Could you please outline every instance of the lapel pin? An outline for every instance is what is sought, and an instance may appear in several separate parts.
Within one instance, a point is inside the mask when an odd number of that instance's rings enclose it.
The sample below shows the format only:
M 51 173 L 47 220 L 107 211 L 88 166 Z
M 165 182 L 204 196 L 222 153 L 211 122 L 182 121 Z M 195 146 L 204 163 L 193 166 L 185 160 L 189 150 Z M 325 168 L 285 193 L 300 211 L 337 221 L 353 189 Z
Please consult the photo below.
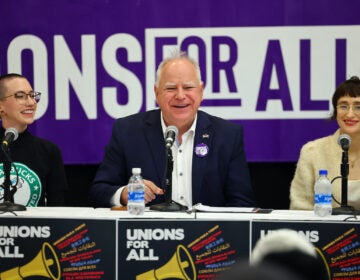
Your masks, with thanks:
M 202 143 L 195 145 L 195 154 L 199 157 L 204 157 L 208 154 L 209 150 L 209 148 L 206 144 Z
M 202 138 L 209 138 L 210 137 L 209 134 L 206 133 L 202 135 Z

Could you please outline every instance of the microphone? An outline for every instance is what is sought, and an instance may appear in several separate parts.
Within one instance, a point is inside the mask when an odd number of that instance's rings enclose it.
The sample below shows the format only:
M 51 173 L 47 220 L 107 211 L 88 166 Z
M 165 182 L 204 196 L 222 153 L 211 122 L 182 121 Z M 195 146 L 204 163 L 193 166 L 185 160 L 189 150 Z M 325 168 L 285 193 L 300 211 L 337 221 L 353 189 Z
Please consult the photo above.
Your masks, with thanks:
M 12 127 L 5 130 L 4 136 L 2 140 L 2 148 L 7 147 L 18 138 L 18 132 L 14 127 L 13 129 Z
M 341 134 L 338 139 L 338 143 L 344 151 L 348 151 L 351 143 L 351 139 L 349 135 L 345 134 Z
M 166 211 L 170 212 L 181 211 L 186 211 L 188 208 L 172 200 L 172 183 L 173 163 L 173 159 L 171 147 L 173 144 L 178 134 L 178 129 L 174 126 L 168 126 L 165 131 L 165 135 L 166 157 L 165 171 L 164 180 L 164 184 L 163 188 L 165 196 L 165 202 L 149 206 L 151 210 L 161 211 L 165 212 Z
M 168 126 L 165 131 L 165 145 L 167 149 L 170 149 L 174 142 L 178 134 L 178 130 L 177 127 L 173 126 Z
M 1 144 L 2 150 L 5 156 L 3 159 L 3 163 L 4 179 L 2 186 L 3 190 L 3 201 L 0 205 L 0 212 L 9 212 L 13 213 L 15 211 L 25 211 L 26 207 L 23 205 L 14 203 L 14 195 L 17 191 L 18 175 L 16 170 L 16 182 L 13 186 L 10 175 L 11 171 L 11 167 L 13 163 L 11 159 L 9 145 L 13 142 L 18 138 L 18 131 L 14 128 L 8 128 L 5 132 Z
M 338 143 L 341 147 L 343 150 L 342 154 L 342 158 L 340 167 L 341 177 L 340 175 L 341 181 L 341 206 L 336 208 L 332 208 L 332 215 L 358 215 L 355 212 L 354 207 L 348 205 L 348 177 L 349 173 L 348 152 L 351 143 L 351 139 L 349 135 L 345 134 L 341 134 L 338 139 Z M 334 177 L 337 178 L 339 177 Z

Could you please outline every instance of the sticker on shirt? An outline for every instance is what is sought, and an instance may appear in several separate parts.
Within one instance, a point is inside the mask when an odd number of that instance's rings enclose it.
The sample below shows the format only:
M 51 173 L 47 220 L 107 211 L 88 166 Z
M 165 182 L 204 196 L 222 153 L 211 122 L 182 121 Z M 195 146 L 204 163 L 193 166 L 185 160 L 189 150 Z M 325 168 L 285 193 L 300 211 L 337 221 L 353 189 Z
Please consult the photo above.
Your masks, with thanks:
M 27 166 L 21 163 L 12 163 L 10 174 L 11 185 L 15 185 L 17 181 L 17 190 L 14 196 L 14 203 L 20 204 L 29 207 L 36 207 L 40 199 L 42 191 L 42 187 L 41 182 L 39 178 L 35 172 Z M 5 174 L 4 173 L 3 165 L 1 162 L 0 167 L 0 203 L 4 202 L 3 201 L 4 191 L 3 186 Z M 17 179 L 16 170 L 13 168 L 15 164 L 18 174 L 18 181 Z

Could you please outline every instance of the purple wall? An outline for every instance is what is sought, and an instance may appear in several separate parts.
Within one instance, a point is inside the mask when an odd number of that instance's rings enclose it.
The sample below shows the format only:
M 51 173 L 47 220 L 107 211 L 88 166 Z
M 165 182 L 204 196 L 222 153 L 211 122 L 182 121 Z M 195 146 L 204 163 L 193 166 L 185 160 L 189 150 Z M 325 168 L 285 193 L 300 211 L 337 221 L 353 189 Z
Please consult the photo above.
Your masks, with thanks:
M 38 136 L 54 141 L 60 146 L 66 164 L 97 163 L 102 159 L 104 148 L 109 139 L 114 118 L 154 108 L 153 87 L 155 69 L 158 63 L 167 53 L 175 48 L 185 49 L 199 61 L 206 87 L 205 98 L 201 108 L 208 112 L 242 124 L 245 132 L 245 143 L 248 160 L 254 162 L 266 162 L 297 161 L 300 147 L 307 141 L 333 133 L 337 126 L 335 122 L 325 121 L 331 114 L 331 96 L 339 83 L 352 75 L 360 75 L 359 36 L 360 32 L 359 1 L 324 1 L 268 0 L 242 1 L 235 0 L 163 1 L 67 0 L 59 1 L 31 0 L 1 2 L 0 7 L 0 73 L 19 72 L 27 76 L 35 89 L 44 93 L 38 108 L 37 120 L 30 128 Z

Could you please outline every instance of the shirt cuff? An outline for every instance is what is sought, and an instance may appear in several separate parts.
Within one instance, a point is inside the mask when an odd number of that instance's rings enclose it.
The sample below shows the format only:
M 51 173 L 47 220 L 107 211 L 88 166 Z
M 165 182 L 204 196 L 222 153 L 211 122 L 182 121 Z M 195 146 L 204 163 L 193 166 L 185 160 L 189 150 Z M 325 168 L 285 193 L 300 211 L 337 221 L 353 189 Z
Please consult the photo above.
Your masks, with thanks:
M 122 192 L 126 186 L 122 186 L 124 187 L 121 187 L 116 191 L 112 197 L 110 203 L 112 204 L 110 205 L 117 206 L 123 206 L 120 202 L 120 200 Z

